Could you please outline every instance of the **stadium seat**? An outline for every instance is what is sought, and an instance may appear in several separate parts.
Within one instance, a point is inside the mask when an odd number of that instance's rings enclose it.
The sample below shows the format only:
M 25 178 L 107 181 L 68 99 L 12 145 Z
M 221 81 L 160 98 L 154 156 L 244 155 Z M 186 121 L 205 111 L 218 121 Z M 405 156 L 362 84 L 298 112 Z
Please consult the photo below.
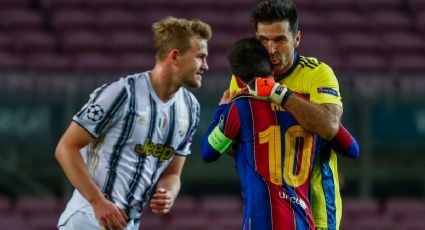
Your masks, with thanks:
M 14 45 L 16 46 L 16 50 L 22 53 L 26 53 L 30 54 L 34 52 L 53 52 L 58 49 L 56 39 L 53 34 L 44 31 L 38 30 L 23 30 L 21 31 L 17 31 L 12 34 L 11 33 L 11 37 L 14 41 Z
M 368 21 L 370 22 L 371 30 L 379 33 L 384 32 L 396 32 L 409 31 L 413 29 L 413 23 L 407 14 L 401 11 L 373 11 L 368 13 Z
M 184 216 L 189 216 L 198 212 L 200 207 L 199 208 L 199 203 L 198 199 L 193 197 L 187 196 L 180 196 L 175 202 L 169 214 L 173 216 L 174 219 L 177 216 L 186 215 Z
M 58 212 L 56 215 L 51 215 L 39 216 L 28 219 L 28 225 L 31 226 L 32 229 L 37 230 L 58 230 L 57 225 L 59 217 L 60 216 Z
M 144 9 L 151 12 L 158 11 L 165 9 L 175 10 L 175 7 L 177 3 L 177 1 L 159 0 L 142 0 L 144 1 L 136 0 L 129 0 L 129 3 L 131 8 Z
M 412 54 L 400 54 L 402 55 L 398 55 L 391 57 L 390 64 L 392 68 L 392 70 L 398 73 L 412 73 L 410 74 L 419 73 L 423 73 L 425 70 L 425 57 L 424 55 Z
M 29 3 L 29 0 L 0 0 L 0 9 L 15 8 L 22 8 L 26 7 Z
M 243 211 L 242 210 L 242 202 L 241 198 L 234 196 L 205 196 L 200 204 L 201 208 L 201 212 L 208 216 L 209 218 L 213 218 L 226 217 L 233 215 L 237 216 L 241 216 Z
M 206 227 L 207 219 L 207 217 L 201 213 L 196 213 L 198 214 L 193 214 L 189 217 L 185 218 L 172 218 L 170 222 L 162 228 L 160 229 L 169 230 L 197 230 L 202 229 Z
M 154 64 L 154 55 L 152 54 L 138 53 L 123 53 L 119 55 L 117 55 L 118 59 L 118 69 L 123 71 L 130 72 L 138 72 L 153 68 Z
M 112 31 L 106 35 L 107 37 L 109 49 L 115 53 L 124 53 L 129 52 L 136 53 L 138 52 L 146 54 L 154 54 L 153 35 L 150 33 L 146 33 L 140 32 L 133 30 L 119 30 L 115 29 L 117 30 Z
M 11 9 L 0 9 L 0 27 L 8 30 L 9 31 L 20 30 L 33 29 L 31 30 L 41 29 L 43 24 L 43 18 L 40 12 L 39 12 L 25 8 L 15 8 Z
M 364 219 L 370 217 L 374 217 L 378 215 L 380 210 L 379 204 L 376 200 L 372 199 L 368 199 L 348 198 L 344 198 L 343 201 L 343 219 L 349 219 L 352 221 L 356 221 L 360 219 Z
M 11 206 L 11 204 L 9 198 L 1 196 L 0 197 L 0 214 L 6 213 L 10 212 Z
M 61 43 L 63 46 L 64 51 L 71 53 L 82 52 L 104 52 L 108 51 L 109 46 L 105 34 L 99 32 L 86 30 L 87 31 L 70 31 L 62 35 Z
M 299 28 L 301 32 L 301 33 L 308 32 L 323 32 L 323 31 L 328 29 L 329 24 L 324 22 L 324 18 L 322 14 L 317 11 L 305 11 L 307 10 L 300 12 L 299 21 Z
M 80 53 L 76 54 L 75 59 L 74 65 L 75 65 L 74 69 L 79 72 L 97 72 L 116 71 L 118 68 L 118 61 L 117 57 L 110 55 L 107 54 L 94 52 L 92 53 L 86 52 L 88 53 Z
M 356 11 L 350 11 L 344 10 L 346 11 L 333 11 L 326 14 L 322 20 L 328 23 L 328 27 L 331 33 L 334 34 L 344 33 L 351 32 L 366 32 L 368 29 L 368 25 L 369 23 L 363 14 Z
M 336 35 L 336 39 L 338 44 L 338 49 L 345 55 L 352 55 L 356 53 L 371 53 L 378 54 L 383 53 L 384 49 L 380 40 L 378 36 L 374 33 L 370 33 L 366 31 L 350 31 Z
M 3 70 L 23 70 L 24 68 L 24 57 L 21 55 L 16 54 L 8 52 L 1 52 L 0 50 L 0 69 Z
M 222 52 L 222 54 L 226 54 L 234 42 L 235 42 L 240 38 L 238 38 L 231 34 L 225 31 L 216 31 L 213 35 L 211 39 L 208 44 L 209 48 L 211 50 L 215 51 L 213 52 L 210 52 L 209 56 L 218 54 L 217 53 L 213 53 L 216 52 Z M 224 59 L 225 59 L 226 55 L 224 56 L 220 56 Z M 223 60 L 226 61 L 228 61 L 227 60 Z
M 18 230 L 16 229 L 35 230 L 31 227 L 33 226 L 29 226 L 25 219 L 20 215 L 17 213 L 8 213 L 0 215 L 0 229 L 3 230 Z
M 66 9 L 69 10 L 82 9 L 87 7 L 87 3 L 90 1 L 82 0 L 38 0 L 40 1 L 40 5 L 48 11 L 51 12 L 53 11 Z
M 13 50 L 13 46 L 14 44 L 10 35 L 10 34 L 2 32 L 0 32 L 0 50 L 3 52 L 11 51 Z
M 51 22 L 50 22 L 53 29 L 56 33 L 61 32 L 67 31 L 82 30 L 93 30 L 97 28 L 98 22 L 98 15 L 96 11 L 91 10 L 69 9 L 60 10 L 52 11 Z
M 401 9 L 402 5 L 402 1 L 398 0 L 372 0 L 374 1 L 366 0 L 357 0 L 357 2 L 359 6 L 362 10 L 369 11 L 373 11 L 377 9 L 384 10 L 391 10 L 396 11 Z
M 407 1 L 410 7 L 415 11 L 421 12 L 420 11 L 424 12 L 425 10 L 425 1 L 421 0 L 409 0 Z
M 357 10 L 358 6 L 358 1 L 356 0 L 318 0 L 319 4 L 320 2 L 320 7 L 322 11 L 328 12 L 343 11 L 352 11 Z M 297 4 L 297 1 L 294 2 Z
M 399 32 L 397 33 L 384 33 L 380 34 L 383 46 L 386 47 L 386 52 L 390 55 L 413 54 L 425 54 L 425 38 L 421 37 L 417 34 L 408 32 Z
M 181 11 L 174 11 L 168 7 L 164 7 L 164 8 L 156 10 L 149 10 L 145 8 L 136 11 L 139 16 L 139 19 L 142 27 L 145 28 L 149 29 L 152 27 L 152 23 L 153 23 L 168 16 L 180 17 L 185 16 L 185 13 Z
M 225 30 L 233 27 L 229 26 L 234 22 L 231 21 L 232 15 L 217 15 L 217 13 L 213 11 L 208 9 L 203 9 L 205 10 L 201 10 L 190 12 L 188 12 L 187 15 L 188 18 L 199 19 L 211 25 L 213 29 L 222 30 L 220 31 Z M 230 33 L 230 30 L 226 31 Z M 248 19 L 247 20 L 249 23 Z
M 422 199 L 417 199 L 397 198 L 393 198 L 389 200 L 388 200 L 386 204 L 386 214 L 391 218 L 401 221 L 408 219 L 408 221 L 403 222 L 407 222 L 413 219 L 424 219 L 419 217 L 425 217 L 425 201 Z
M 403 230 L 421 230 L 425 229 L 425 220 L 422 214 L 422 217 L 418 219 L 406 221 L 407 222 L 403 222 Z
M 144 215 L 141 220 L 140 225 L 140 230 L 146 230 L 153 229 L 151 230 L 158 229 L 163 229 L 165 224 L 162 219 L 161 216 L 157 215 L 152 215 L 146 216 Z
M 91 0 L 86 2 L 87 6 L 91 8 L 91 9 L 104 10 L 130 10 L 131 8 L 130 1 L 128 0 Z
M 58 207 L 56 199 L 52 197 L 21 197 L 17 200 L 16 205 L 16 211 L 22 215 L 22 217 L 26 218 L 30 218 L 34 216 L 45 215 L 56 215 L 58 212 Z
M 351 222 L 347 225 L 348 224 L 342 224 L 341 229 L 348 230 L 363 230 L 367 229 L 380 230 L 405 229 L 403 228 L 398 228 L 401 226 L 396 226 L 394 229 L 394 225 L 395 223 L 390 219 L 384 216 L 385 217 L 370 216 L 372 217 L 367 217 L 359 219 L 355 222 Z
M 337 69 L 340 67 L 340 63 L 338 51 L 334 44 L 333 38 L 329 36 L 325 33 L 315 33 L 304 33 L 304 37 L 302 34 L 300 46 L 297 49 L 300 55 L 308 57 L 314 57 L 321 61 L 326 63 Z
M 417 11 L 415 25 L 415 31 L 420 32 L 417 34 L 421 34 L 422 38 L 424 38 L 425 40 L 425 8 L 423 8 L 423 9 L 419 11 L 419 10 Z
M 302 0 L 297 0 L 293 2 L 295 2 L 298 9 L 309 10 L 317 10 L 321 9 L 320 2 L 320 1 Z
M 32 53 L 28 56 L 26 65 L 29 70 L 34 71 L 48 71 L 61 72 L 65 72 L 69 71 L 73 69 L 73 65 L 72 58 L 62 53 L 57 53 L 43 52 L 41 53 Z
M 217 217 L 213 218 L 209 218 L 204 229 L 207 230 L 220 230 L 224 229 L 229 230 L 236 230 L 241 229 L 242 224 L 243 220 L 243 215 L 242 213 L 238 215 L 232 215 Z
M 107 31 L 122 30 L 136 30 L 141 28 L 141 24 L 139 17 L 136 12 L 129 10 L 125 10 L 105 9 L 100 11 L 97 20 L 99 28 Z
M 381 54 L 369 53 L 357 53 L 353 54 L 350 54 L 346 57 L 345 66 L 344 65 L 345 70 L 353 72 L 367 72 L 371 73 L 384 72 L 388 72 L 390 69 L 388 62 L 387 57 Z
M 223 52 L 223 53 L 210 54 L 207 59 L 207 63 L 209 67 L 209 72 L 228 72 L 230 75 L 230 66 L 228 63 L 226 56 L 227 54 Z

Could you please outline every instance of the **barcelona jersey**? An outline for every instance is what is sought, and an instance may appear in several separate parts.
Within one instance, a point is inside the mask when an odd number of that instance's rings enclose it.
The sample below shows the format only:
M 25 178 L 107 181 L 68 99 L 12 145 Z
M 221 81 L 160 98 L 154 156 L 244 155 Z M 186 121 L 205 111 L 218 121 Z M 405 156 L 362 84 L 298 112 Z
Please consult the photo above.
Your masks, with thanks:
M 213 161 L 235 146 L 235 166 L 240 177 L 244 203 L 243 229 L 264 230 L 276 229 L 291 230 L 313 230 L 315 227 L 309 201 L 309 188 L 311 181 L 314 161 L 322 146 L 324 141 L 316 135 L 304 130 L 292 116 L 278 105 L 250 98 L 240 98 L 228 105 L 221 105 L 216 111 L 211 124 L 202 141 L 202 153 L 204 161 Z
M 275 76 L 275 80 L 284 85 L 292 91 L 306 96 L 309 101 L 315 104 L 326 104 L 324 103 L 336 104 L 342 107 L 341 96 L 337 79 L 330 67 L 324 63 L 319 61 L 315 58 L 301 56 L 295 53 L 294 62 L 290 69 L 279 76 Z M 339 229 L 342 212 L 342 207 L 339 186 L 337 163 L 337 158 L 335 150 L 331 148 L 327 148 L 325 154 L 321 154 L 321 157 L 316 162 L 315 168 L 313 172 L 313 177 L 311 189 L 311 203 L 316 226 L 320 228 L 327 228 L 330 230 Z M 239 91 L 240 87 L 236 78 L 232 76 L 230 86 L 230 90 L 234 90 Z

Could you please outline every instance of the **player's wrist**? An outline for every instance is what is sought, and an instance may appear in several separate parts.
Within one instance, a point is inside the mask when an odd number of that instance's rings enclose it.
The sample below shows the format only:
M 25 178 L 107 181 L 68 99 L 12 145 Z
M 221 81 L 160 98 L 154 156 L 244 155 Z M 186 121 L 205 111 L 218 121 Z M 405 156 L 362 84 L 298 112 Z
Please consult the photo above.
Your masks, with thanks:
M 284 86 L 279 84 L 280 83 L 275 83 L 275 84 L 270 93 L 270 101 L 276 104 L 278 104 L 284 106 L 285 106 L 287 100 L 292 93 L 289 89 Z

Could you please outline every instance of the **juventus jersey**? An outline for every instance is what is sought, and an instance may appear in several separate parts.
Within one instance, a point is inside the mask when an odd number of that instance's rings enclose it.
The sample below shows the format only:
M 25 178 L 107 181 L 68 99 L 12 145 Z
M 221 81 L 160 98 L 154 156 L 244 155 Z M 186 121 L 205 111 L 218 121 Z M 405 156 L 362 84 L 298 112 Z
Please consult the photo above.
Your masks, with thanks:
M 193 135 L 198 125 L 200 113 L 200 106 L 194 95 L 184 88 L 180 88 L 170 100 L 164 103 L 157 96 L 152 86 L 148 71 L 126 77 L 112 83 L 104 85 L 93 92 L 87 104 L 73 117 L 73 121 L 77 123 L 93 136 L 96 140 L 81 151 L 92 178 L 108 199 L 125 209 L 135 209 L 140 210 L 148 200 L 158 179 L 172 159 L 175 154 L 182 156 L 189 156 Z

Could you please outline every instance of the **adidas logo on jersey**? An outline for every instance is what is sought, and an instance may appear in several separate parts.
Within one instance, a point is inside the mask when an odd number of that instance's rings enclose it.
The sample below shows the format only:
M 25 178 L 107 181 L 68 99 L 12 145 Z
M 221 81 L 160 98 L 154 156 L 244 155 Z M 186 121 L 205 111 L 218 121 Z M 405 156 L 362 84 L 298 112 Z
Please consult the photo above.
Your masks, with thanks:
M 174 148 L 160 144 L 156 144 L 152 143 L 150 138 L 147 138 L 143 146 L 141 144 L 137 144 L 134 148 L 135 152 L 142 156 L 147 156 L 151 155 L 158 158 L 160 160 L 158 161 L 169 160 L 174 154 Z

